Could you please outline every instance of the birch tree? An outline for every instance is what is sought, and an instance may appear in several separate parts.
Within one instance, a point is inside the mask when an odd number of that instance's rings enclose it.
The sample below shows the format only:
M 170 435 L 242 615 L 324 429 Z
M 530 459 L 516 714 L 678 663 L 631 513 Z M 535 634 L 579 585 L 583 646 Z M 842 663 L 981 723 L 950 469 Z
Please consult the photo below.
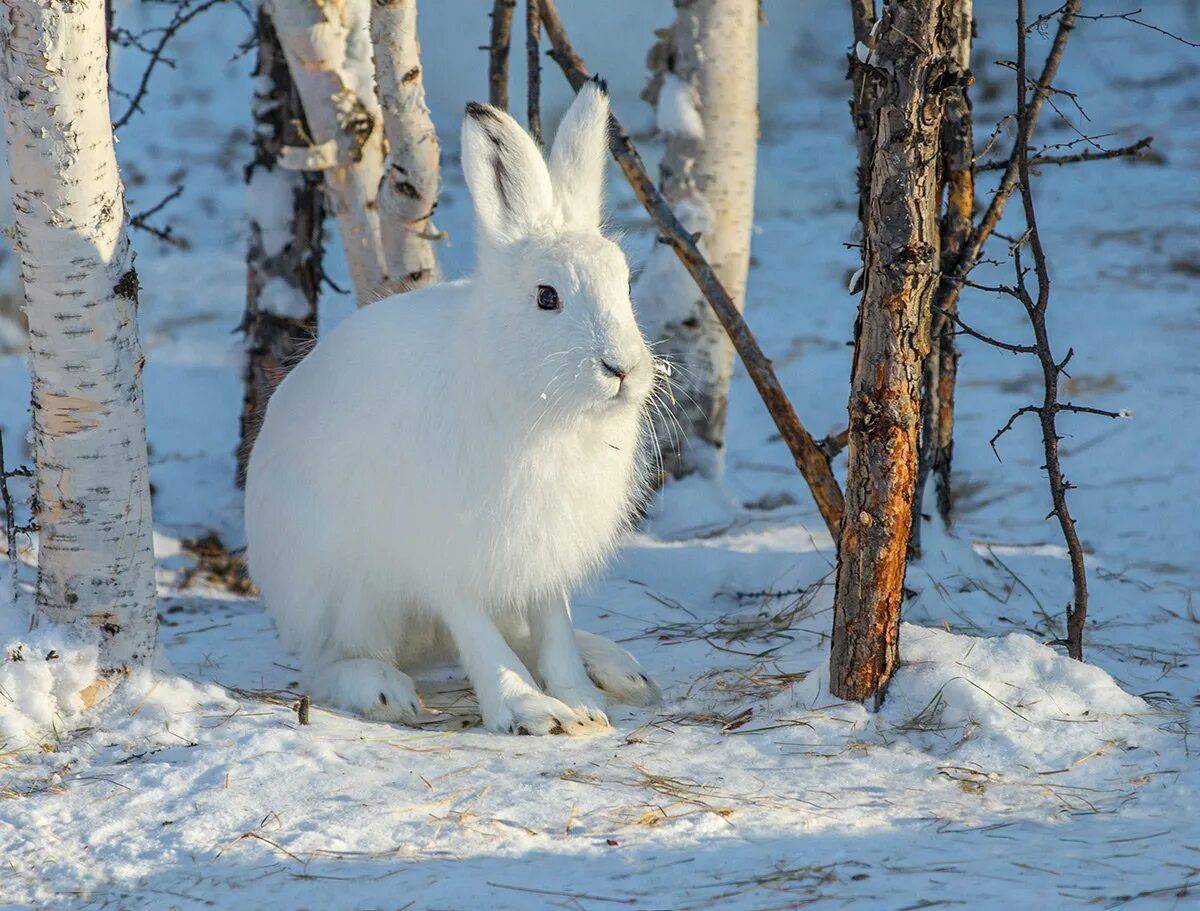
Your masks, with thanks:
M 417 26 L 417 0 L 372 0 L 370 28 L 375 57 L 375 70 L 388 149 L 379 196 L 382 238 L 390 281 L 396 290 L 406 290 L 437 282 L 438 273 L 434 242 L 439 236 L 432 220 L 439 193 L 439 142 L 425 99 Z
M 370 303 L 377 298 L 388 281 L 387 260 L 382 238 L 378 202 L 385 152 L 381 113 L 376 96 L 369 30 L 371 0 L 344 0 L 341 4 L 319 0 L 268 0 L 267 7 L 303 106 L 311 141 L 307 145 L 284 148 L 280 160 L 285 168 L 323 172 L 329 208 L 336 216 L 359 305 Z
M 929 349 L 930 303 L 939 271 L 938 149 L 948 62 L 942 44 L 949 0 L 887 0 L 876 30 L 872 62 L 879 79 L 864 229 L 865 272 L 849 399 L 849 456 L 845 508 L 838 559 L 831 658 L 831 689 L 836 696 L 860 701 L 874 694 L 879 699 L 896 666 L 900 610 L 916 471 L 923 360 Z
M 77 625 L 99 636 L 100 668 L 109 673 L 147 660 L 153 652 L 156 628 L 154 563 L 141 374 L 143 359 L 137 331 L 138 280 L 126 231 L 127 214 L 115 156 L 107 92 L 105 10 L 104 0 L 8 0 L 1 25 L 5 71 L 5 123 L 14 208 L 13 245 L 20 258 L 29 326 L 32 385 L 32 436 L 36 478 L 36 520 L 40 530 L 37 611 L 55 621 Z
M 660 168 L 660 185 L 666 198 L 689 230 L 700 235 L 700 247 L 740 311 L 744 304 L 753 212 L 758 124 L 757 71 L 758 0 L 677 0 L 674 25 L 660 32 L 648 62 L 653 75 L 645 97 L 656 105 L 658 126 L 667 139 Z M 663 450 L 663 474 L 678 477 L 697 472 L 712 478 L 722 471 L 729 382 L 734 353 L 725 331 L 670 249 L 660 246 L 653 252 L 634 294 L 646 332 L 660 343 L 656 351 L 678 366 L 672 378 L 675 422 L 655 428 Z
M 283 169 L 278 161 L 285 148 L 303 143 L 307 134 L 303 112 L 282 51 L 269 17 L 261 9 L 258 18 L 258 53 L 253 110 L 255 127 L 254 156 L 246 171 L 249 238 L 247 253 L 247 301 L 242 327 L 246 342 L 243 406 L 238 457 L 238 484 L 242 484 L 249 455 L 271 393 L 294 363 L 300 359 L 317 331 L 317 311 L 323 252 L 324 193 L 320 172 L 305 172 Z

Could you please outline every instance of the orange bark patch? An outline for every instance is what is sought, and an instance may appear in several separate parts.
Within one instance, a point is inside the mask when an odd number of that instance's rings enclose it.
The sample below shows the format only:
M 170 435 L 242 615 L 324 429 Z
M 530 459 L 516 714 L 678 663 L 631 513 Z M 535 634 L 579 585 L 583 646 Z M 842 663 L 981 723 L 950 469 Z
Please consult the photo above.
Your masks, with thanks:
M 973 214 L 974 196 L 973 176 L 970 171 L 952 171 L 949 175 L 947 186 L 947 207 L 963 219 L 970 220 Z
M 99 402 L 79 396 L 63 394 L 42 392 L 38 397 L 42 410 L 42 426 L 44 431 L 51 436 L 68 436 L 98 427 L 101 422 L 100 416 L 104 411 L 104 406 Z

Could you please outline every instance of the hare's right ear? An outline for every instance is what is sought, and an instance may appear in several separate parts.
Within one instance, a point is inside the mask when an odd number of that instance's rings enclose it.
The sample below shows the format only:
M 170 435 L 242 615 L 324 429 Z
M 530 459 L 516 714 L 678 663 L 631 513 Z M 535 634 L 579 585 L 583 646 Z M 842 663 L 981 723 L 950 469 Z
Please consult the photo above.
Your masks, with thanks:
M 501 243 L 512 242 L 530 234 L 549 220 L 553 213 L 553 192 L 548 171 L 540 152 L 531 138 L 511 116 L 493 106 L 472 102 L 467 104 L 462 133 L 462 154 L 464 173 L 474 204 L 479 228 L 490 241 Z

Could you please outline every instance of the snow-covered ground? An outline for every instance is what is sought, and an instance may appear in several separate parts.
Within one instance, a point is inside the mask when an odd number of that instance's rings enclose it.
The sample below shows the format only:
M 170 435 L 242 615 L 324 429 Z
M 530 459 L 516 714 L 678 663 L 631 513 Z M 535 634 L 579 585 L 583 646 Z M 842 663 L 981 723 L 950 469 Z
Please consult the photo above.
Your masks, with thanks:
M 1091 121 L 1061 109 L 1108 147 L 1154 135 L 1154 158 L 1046 169 L 1036 187 L 1055 285 L 1050 326 L 1059 348 L 1076 348 L 1070 398 L 1135 414 L 1124 422 L 1067 416 L 1064 458 L 1093 586 L 1088 665 L 1075 664 L 1042 643 L 1060 634 L 1070 575 L 1049 509 L 1034 423 L 1018 424 L 993 456 L 987 441 L 1011 411 L 1037 394 L 1037 364 L 963 340 L 956 460 L 960 518 L 952 534 L 926 522 L 926 558 L 909 570 L 902 667 L 879 714 L 833 700 L 826 687 L 833 549 L 818 515 L 744 374 L 734 380 L 727 479 L 721 489 L 692 480 L 669 489 L 608 571 L 578 599 L 578 624 L 621 640 L 665 686 L 660 709 L 614 711 L 612 733 L 588 739 L 498 737 L 472 727 L 470 693 L 453 673 L 421 682 L 434 712 L 422 730 L 364 722 L 316 708 L 303 728 L 292 707 L 295 672 L 259 603 L 201 571 L 183 541 L 212 532 L 237 547 L 241 507 L 232 480 L 240 391 L 237 326 L 244 289 L 240 170 L 247 156 L 249 59 L 230 60 L 249 28 L 237 10 L 219 8 L 187 27 L 171 50 L 179 66 L 158 71 L 143 115 L 122 131 L 119 151 L 134 212 L 183 183 L 186 193 L 163 214 L 192 245 L 180 252 L 137 234 L 161 595 L 163 669 L 132 681 L 97 711 L 79 713 L 74 691 L 90 677 L 90 655 L 43 630 L 29 637 L 17 610 L 0 617 L 0 906 L 69 908 L 782 908 L 814 906 L 1034 908 L 1185 905 L 1200 886 L 1200 773 L 1192 756 L 1200 640 L 1196 387 L 1200 302 L 1200 51 L 1122 21 L 1083 22 L 1072 39 L 1059 85 L 1076 92 Z M 855 207 L 843 56 L 849 25 L 843 3 L 766 3 L 762 142 L 749 318 L 811 431 L 820 435 L 844 425 L 854 299 L 846 293 Z M 455 160 L 461 103 L 485 95 L 485 4 L 422 4 L 426 77 L 445 152 L 446 190 L 439 210 L 451 275 L 471 264 L 470 208 Z M 654 119 L 637 97 L 651 27 L 668 21 L 669 2 L 562 5 L 581 52 L 611 80 L 618 114 L 645 135 Z M 1009 103 L 1011 3 L 976 3 L 981 18 L 974 93 L 980 143 Z M 0 356 L 0 421 L 12 451 L 27 425 L 24 359 Z M 1022 341 L 1025 316 L 1009 301 L 970 291 L 962 314 L 981 331 Z M 636 263 L 652 245 L 645 217 L 612 171 L 612 214 Z M 1200 14 L 1189 0 L 1157 0 L 1142 17 L 1195 40 Z M 1077 135 L 1048 108 L 1040 139 L 1068 143 Z M 323 300 L 325 327 L 351 309 L 332 291 Z M 566 100 L 555 71 L 545 70 L 551 113 Z M 141 62 L 128 52 L 117 63 L 119 85 L 135 78 Z M 162 10 L 117 8 L 127 24 Z M 1127 12 L 1129 5 L 1097 1 L 1092 12 Z M 11 256 L 2 262 L 4 290 L 14 291 Z

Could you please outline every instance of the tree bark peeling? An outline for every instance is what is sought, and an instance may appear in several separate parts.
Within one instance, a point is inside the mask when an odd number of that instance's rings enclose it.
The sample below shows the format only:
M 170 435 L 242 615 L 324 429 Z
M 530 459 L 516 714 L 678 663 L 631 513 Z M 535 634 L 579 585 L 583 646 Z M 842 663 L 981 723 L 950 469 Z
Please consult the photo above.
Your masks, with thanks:
M 369 27 L 371 0 L 348 0 L 338 3 L 315 0 L 268 0 L 267 8 L 288 61 L 290 72 L 301 99 L 314 147 L 332 142 L 336 150 L 335 162 L 323 171 L 329 207 L 337 219 L 358 303 L 365 306 L 377 299 L 388 278 L 387 259 L 382 240 L 378 201 L 385 151 L 381 112 L 376 96 Z
M 947 62 L 939 41 L 948 0 L 914 0 L 885 3 L 872 58 L 880 82 L 875 114 L 864 235 L 866 269 L 849 400 L 849 463 L 836 585 L 831 663 L 831 690 L 841 698 L 861 701 L 873 695 L 880 699 L 897 664 L 899 620 L 916 475 L 923 358 L 929 349 L 930 303 L 939 270 L 938 185 L 937 157 Z
M 126 229 L 127 213 L 115 156 L 108 98 L 105 10 L 103 0 L 9 0 L 2 22 L 5 81 L 5 122 L 14 206 L 13 246 L 21 261 L 30 339 L 33 450 L 36 467 L 36 520 L 40 530 L 37 611 L 55 621 L 80 626 L 99 635 L 99 663 L 103 672 L 116 672 L 151 658 L 156 634 L 155 575 L 141 373 L 144 361 L 137 329 L 137 279 Z
M 405 291 L 435 283 L 439 278 L 434 242 L 439 234 L 432 221 L 438 200 L 440 182 L 438 138 L 425 99 L 417 26 L 417 0 L 372 0 L 370 31 L 375 51 L 375 68 L 387 146 L 387 154 L 379 195 L 381 234 L 387 265 L 389 292 Z

